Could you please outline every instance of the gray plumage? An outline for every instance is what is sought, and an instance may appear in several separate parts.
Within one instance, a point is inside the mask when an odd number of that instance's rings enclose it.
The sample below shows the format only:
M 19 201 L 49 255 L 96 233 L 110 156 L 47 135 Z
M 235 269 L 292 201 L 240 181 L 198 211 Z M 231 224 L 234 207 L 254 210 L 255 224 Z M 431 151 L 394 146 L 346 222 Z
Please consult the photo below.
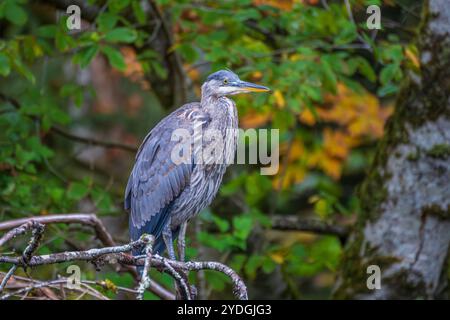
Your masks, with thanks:
M 126 186 L 124 208 L 130 211 L 129 227 L 131 240 L 136 240 L 144 233 L 153 234 L 156 239 L 153 252 L 162 253 L 167 244 L 170 258 L 175 259 L 171 240 L 176 238 L 181 224 L 189 220 L 212 202 L 218 190 L 227 166 L 235 155 L 237 141 L 238 116 L 234 102 L 225 96 L 242 92 L 259 91 L 268 91 L 268 88 L 242 81 L 231 71 L 221 70 L 209 76 L 203 85 L 201 101 L 183 105 L 158 123 L 145 138 L 137 153 L 135 163 Z M 193 137 L 191 145 L 192 155 L 187 163 L 176 164 L 172 159 L 172 152 L 181 141 L 172 138 L 173 131 L 183 129 Z M 204 151 L 215 142 L 200 133 L 204 133 L 211 129 L 222 137 L 223 145 L 219 149 L 224 162 L 215 163 L 213 158 L 203 155 Z M 197 160 L 203 156 L 203 163 Z M 135 256 L 141 252 L 134 252 Z

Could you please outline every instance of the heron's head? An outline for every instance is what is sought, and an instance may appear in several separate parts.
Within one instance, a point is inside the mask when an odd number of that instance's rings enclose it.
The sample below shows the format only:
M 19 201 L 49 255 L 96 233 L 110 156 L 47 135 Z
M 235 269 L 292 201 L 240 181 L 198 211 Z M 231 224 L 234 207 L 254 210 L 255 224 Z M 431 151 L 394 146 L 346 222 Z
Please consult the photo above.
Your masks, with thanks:
M 240 93 L 257 92 L 265 92 L 271 90 L 267 87 L 244 81 L 240 80 L 238 76 L 231 71 L 227 70 L 220 70 L 208 76 L 202 88 L 203 93 L 207 93 L 209 95 L 221 96 L 232 95 Z

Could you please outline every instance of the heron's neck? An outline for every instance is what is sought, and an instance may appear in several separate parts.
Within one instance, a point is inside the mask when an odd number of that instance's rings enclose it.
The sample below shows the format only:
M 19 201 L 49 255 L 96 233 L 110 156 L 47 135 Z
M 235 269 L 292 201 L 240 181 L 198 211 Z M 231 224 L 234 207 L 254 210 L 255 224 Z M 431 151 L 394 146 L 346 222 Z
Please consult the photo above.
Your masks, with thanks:
M 217 105 L 218 100 L 220 99 L 207 85 L 203 85 L 201 89 L 201 98 L 200 103 L 202 108 L 206 109 L 210 109 Z
M 201 107 L 204 109 L 208 109 L 212 108 L 217 105 L 217 103 L 219 99 L 217 96 L 205 96 L 203 94 L 200 103 Z
M 200 104 L 203 109 L 207 112 L 212 115 L 218 115 L 224 112 L 232 114 L 236 113 L 232 109 L 234 108 L 234 102 L 226 96 L 219 96 L 212 90 L 207 85 L 203 85 L 201 92 L 201 99 Z

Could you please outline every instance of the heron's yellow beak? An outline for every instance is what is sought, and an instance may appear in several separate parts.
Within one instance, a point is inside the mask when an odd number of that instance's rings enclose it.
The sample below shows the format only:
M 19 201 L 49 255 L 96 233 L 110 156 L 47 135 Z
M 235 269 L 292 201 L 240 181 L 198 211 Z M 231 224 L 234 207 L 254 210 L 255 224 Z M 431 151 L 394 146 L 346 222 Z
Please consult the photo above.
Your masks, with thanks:
M 238 85 L 239 88 L 246 92 L 266 92 L 270 91 L 270 88 L 252 83 L 250 82 L 241 81 Z

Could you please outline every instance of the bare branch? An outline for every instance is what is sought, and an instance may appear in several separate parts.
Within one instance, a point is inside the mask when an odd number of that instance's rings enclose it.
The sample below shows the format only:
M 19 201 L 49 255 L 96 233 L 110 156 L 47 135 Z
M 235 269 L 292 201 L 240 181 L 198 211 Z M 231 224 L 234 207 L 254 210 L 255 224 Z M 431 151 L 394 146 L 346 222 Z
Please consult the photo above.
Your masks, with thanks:
M 177 288 L 182 289 L 182 291 L 180 297 L 183 297 L 188 300 L 191 300 L 191 293 L 188 286 L 187 282 L 180 273 L 175 270 L 168 262 L 169 261 L 165 260 L 163 262 L 166 272 L 168 273 L 176 280 Z
M 10 269 L 5 275 L 2 280 L 1 284 L 0 285 L 0 293 L 2 292 L 10 278 L 12 277 L 14 273 L 17 269 L 18 267 L 17 265 L 13 265 Z
M 184 262 L 167 259 L 158 255 L 154 255 L 152 261 L 152 265 L 159 267 L 165 267 L 165 262 L 175 269 L 180 270 L 189 271 L 212 270 L 221 272 L 228 276 L 231 280 L 233 285 L 233 292 L 236 297 L 241 300 L 247 300 L 248 296 L 247 292 L 246 285 L 235 271 L 229 267 L 219 262 L 211 261 L 201 261 L 203 262 L 192 261 Z
M 15 296 L 18 296 L 24 294 L 26 295 L 33 290 L 45 288 L 52 288 L 56 289 L 61 290 L 61 287 L 65 289 L 69 289 L 66 285 L 68 280 L 65 278 L 61 279 L 46 281 L 36 281 L 34 280 L 30 283 L 17 290 L 10 293 L 4 295 L 0 297 L 1 300 L 5 300 Z M 81 294 L 78 299 L 87 294 L 101 300 L 109 300 L 109 298 L 105 296 L 95 289 L 88 285 L 88 283 L 95 284 L 95 282 L 80 281 L 83 288 L 74 288 L 69 290 L 81 291 Z
M 153 236 L 150 236 L 149 240 L 145 247 L 145 257 L 144 268 L 138 289 L 137 299 L 139 300 L 143 300 L 143 295 L 146 290 L 150 285 L 151 281 L 149 275 L 151 263 L 152 253 L 153 248 L 154 238 Z
M 35 289 L 40 289 L 47 287 L 58 290 L 61 294 L 61 298 L 65 299 L 65 290 L 69 290 L 78 291 L 82 293 L 86 293 L 100 299 L 107 298 L 90 286 L 97 285 L 107 290 L 111 290 L 111 286 L 104 281 L 80 280 L 80 284 L 84 286 L 81 288 L 75 287 L 71 288 L 67 287 L 68 278 L 62 277 L 58 279 L 49 281 L 43 281 L 15 275 L 11 277 L 14 281 L 13 285 L 8 285 L 8 289 L 20 289 L 2 297 L 2 299 L 23 294 Z M 135 295 L 138 291 L 120 286 L 114 285 L 114 291 L 120 291 L 133 294 Z M 6 275 L 7 274 L 0 272 L 0 279 L 3 275 L 3 280 Z M 41 285 L 37 288 L 36 285 Z M 20 290 L 25 288 L 25 290 Z
M 300 219 L 295 216 L 272 216 L 272 229 L 290 231 L 298 231 L 313 232 L 318 234 L 331 235 L 337 236 L 341 240 L 344 244 L 348 236 L 349 232 L 348 228 L 343 226 L 329 224 L 322 221 L 310 219 Z
M 107 141 L 90 137 L 82 137 L 67 131 L 57 126 L 53 126 L 50 131 L 61 136 L 74 141 L 90 145 L 96 146 L 100 146 L 108 148 L 112 148 L 121 149 L 125 151 L 133 153 L 137 152 L 138 148 L 132 145 L 117 142 Z
M 0 247 L 5 243 L 15 237 L 24 233 L 31 228 L 33 221 L 43 224 L 60 223 L 64 223 L 68 224 L 73 223 L 79 223 L 85 225 L 91 226 L 94 230 L 98 239 L 106 246 L 115 246 L 115 242 L 99 218 L 94 214 L 75 213 L 71 214 L 58 214 L 18 219 L 2 222 L 0 224 L 0 230 L 6 230 L 14 228 L 18 230 L 12 230 L 5 234 L 0 240 Z M 174 300 L 176 296 L 156 282 L 152 281 L 149 288 L 153 293 L 165 300 Z M 132 274 L 136 280 L 139 276 L 134 267 L 129 265 L 125 265 L 126 270 Z
M 44 230 L 44 225 L 38 223 L 33 221 L 31 221 L 11 231 L 14 231 L 6 235 L 12 237 L 16 236 L 20 233 L 24 233 L 31 228 L 32 230 L 32 236 L 29 242 L 22 255 L 22 263 L 27 264 L 31 257 L 38 247 L 41 240 L 43 236 Z M 17 269 L 19 265 L 15 264 L 10 269 L 3 279 L 0 285 L 0 293 L 2 292 L 11 277 Z M 4 241 L 2 237 L 0 242 L 4 242 L 8 241 L 8 236 Z
M 33 254 L 37 249 L 43 237 L 44 229 L 45 231 L 45 227 L 44 225 L 34 221 L 32 223 L 32 236 L 28 244 L 23 253 L 22 258 L 24 266 L 26 266 L 26 265 L 31 258 Z
M 125 245 L 119 246 L 100 248 L 96 248 L 83 251 L 70 251 L 52 254 L 34 256 L 26 263 L 21 259 L 17 257 L 0 256 L 0 263 L 10 263 L 22 266 L 28 266 L 32 267 L 51 264 L 74 261 L 95 261 L 96 259 L 108 254 L 114 254 L 128 252 L 134 249 L 142 248 L 149 240 L 149 238 L 144 236 L 143 238 Z
M 97 237 L 104 245 L 111 246 L 115 245 L 114 241 L 99 218 L 94 214 L 75 213 L 71 214 L 58 214 L 24 218 L 6 221 L 0 223 L 0 230 L 6 230 L 23 226 L 20 228 L 27 228 L 24 230 L 12 230 L 3 236 L 0 240 L 0 246 L 4 245 L 4 237 L 7 242 L 12 235 L 13 238 L 29 230 L 33 221 L 43 224 L 62 223 L 68 224 L 73 223 L 78 223 L 93 227 Z M 24 226 L 24 224 L 30 224 L 30 226 Z M 15 232 L 19 232 L 18 234 L 14 234 Z
M 191 299 L 192 295 L 188 282 L 179 274 L 189 271 L 197 271 L 207 269 L 221 272 L 228 276 L 232 280 L 233 286 L 233 291 L 236 297 L 240 299 L 248 299 L 246 287 L 244 283 L 234 270 L 221 263 L 215 262 L 196 262 L 192 261 L 186 262 L 176 261 L 165 258 L 158 255 L 151 255 L 151 244 L 154 238 L 149 235 L 144 235 L 140 239 L 121 246 L 114 246 L 102 248 L 96 248 L 83 251 L 73 251 L 42 255 L 31 256 L 26 259 L 20 257 L 0 256 L 0 263 L 9 263 L 15 266 L 32 267 L 74 261 L 88 261 L 95 264 L 98 267 L 107 263 L 119 263 L 127 265 L 144 266 L 147 271 L 147 276 L 143 277 L 137 293 L 141 297 L 143 292 L 142 288 L 146 289 L 151 283 L 148 277 L 148 268 L 151 265 L 172 276 L 182 288 L 187 299 Z M 38 244 L 42 236 L 43 228 L 43 224 L 36 224 L 31 241 L 24 252 L 24 256 L 32 255 Z M 124 253 L 138 248 L 146 247 L 146 255 L 137 257 L 133 257 Z M 10 278 L 15 269 L 8 273 L 11 273 Z M 34 287 L 46 286 L 42 284 Z
M 16 225 L 12 226 L 13 229 L 8 232 L 1 238 L 0 239 L 0 247 L 10 240 L 15 238 L 16 237 L 25 233 L 32 228 L 33 224 L 33 221 L 29 220 L 30 221 L 22 221 Z M 1 225 L 0 223 L 0 230 L 2 230 Z M 18 226 L 20 227 L 15 227 Z
M 371 52 L 373 51 L 372 47 L 370 46 L 360 34 L 358 31 L 358 27 L 354 18 L 349 0 L 344 0 L 347 12 L 350 20 L 353 24 L 355 26 L 357 37 L 364 46 L 364 49 L 366 49 Z

